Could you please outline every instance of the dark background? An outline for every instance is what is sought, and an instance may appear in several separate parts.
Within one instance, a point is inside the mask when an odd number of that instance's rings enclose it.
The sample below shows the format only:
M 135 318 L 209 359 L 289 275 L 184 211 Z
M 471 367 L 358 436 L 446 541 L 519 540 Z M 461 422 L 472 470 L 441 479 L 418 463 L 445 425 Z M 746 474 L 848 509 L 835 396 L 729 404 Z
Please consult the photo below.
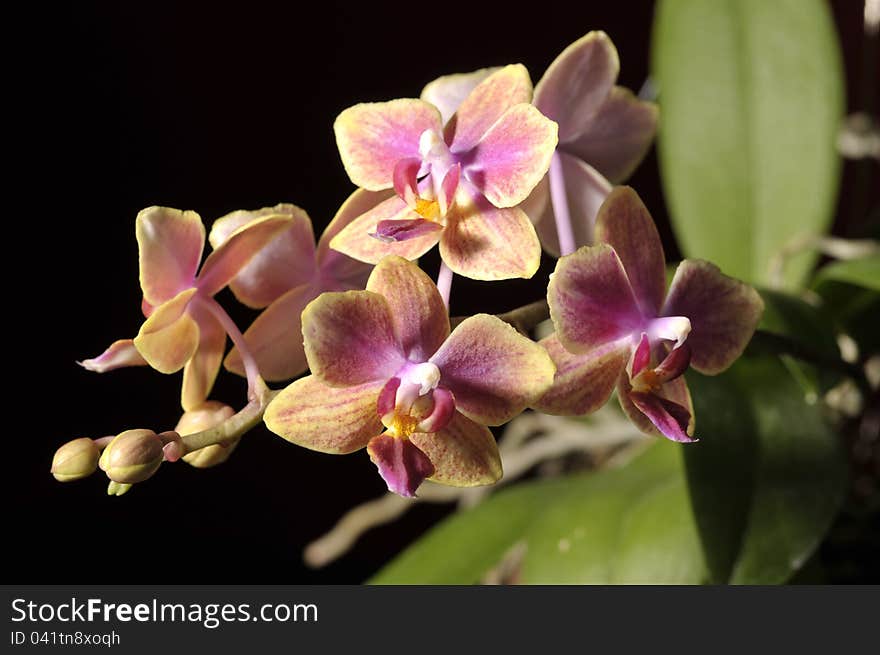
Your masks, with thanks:
M 99 437 L 135 427 L 167 429 L 177 423 L 180 378 L 137 368 L 99 375 L 82 370 L 74 361 L 99 354 L 112 340 L 135 335 L 140 321 L 134 217 L 146 205 L 164 205 L 198 211 L 207 225 L 230 210 L 293 202 L 308 210 L 319 233 L 352 188 L 339 162 L 332 131 L 334 116 L 352 103 L 418 96 L 423 85 L 438 75 L 515 62 L 525 63 L 535 81 L 564 47 L 593 28 L 606 30 L 621 53 L 621 84 L 638 91 L 647 76 L 653 2 L 509 3 L 361 3 L 323 1 L 311 4 L 246 2 L 233 9 L 214 3 L 83 3 L 29 17 L 12 75 L 22 88 L 6 99 L 25 115 L 7 124 L 8 138 L 25 142 L 6 193 L 20 205 L 6 221 L 25 236 L 5 239 L 11 307 L 5 313 L 8 422 L 3 470 L 7 492 L 5 579 L 17 582 L 241 582 L 260 583 L 361 582 L 449 509 L 422 504 L 398 523 L 372 531 L 342 560 L 319 572 L 302 565 L 302 546 L 326 531 L 352 505 L 380 495 L 385 487 L 364 453 L 339 458 L 299 449 L 260 428 L 247 436 L 228 463 L 203 472 L 182 464 L 164 466 L 157 475 L 120 498 L 106 497 L 104 476 L 62 486 L 48 474 L 52 454 L 64 441 L 81 436 Z M 552 262 L 547 260 L 534 280 L 487 285 L 456 278 L 452 294 L 453 314 L 505 310 L 541 297 Z M 854 91 L 862 69 L 862 3 L 851 0 L 832 3 L 847 67 L 850 109 L 858 100 Z M 670 260 L 678 256 L 669 230 L 653 151 L 631 180 L 659 223 Z M 242 379 L 224 374 L 213 396 L 239 406 L 246 386 Z M 852 231 L 845 192 L 835 231 Z M 437 267 L 436 251 L 423 261 L 431 274 Z M 232 311 L 242 329 L 253 314 Z

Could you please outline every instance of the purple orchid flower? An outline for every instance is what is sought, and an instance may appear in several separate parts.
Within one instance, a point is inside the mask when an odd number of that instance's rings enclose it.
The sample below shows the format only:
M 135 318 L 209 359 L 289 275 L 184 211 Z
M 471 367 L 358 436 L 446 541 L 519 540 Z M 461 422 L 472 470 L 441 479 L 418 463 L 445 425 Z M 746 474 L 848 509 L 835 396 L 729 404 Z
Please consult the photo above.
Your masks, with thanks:
M 448 315 L 438 289 L 423 271 L 403 258 L 389 255 L 372 272 L 365 291 L 325 293 L 308 305 L 302 319 L 306 354 L 312 374 L 293 382 L 270 403 L 263 419 L 269 429 L 291 442 L 320 452 L 346 454 L 366 447 L 390 491 L 411 497 L 425 478 L 455 487 L 493 484 L 503 473 L 495 440 L 486 426 L 506 423 L 549 389 L 555 371 L 548 353 L 496 317 L 482 314 L 465 319 L 451 334 Z
M 620 182 L 628 177 L 645 156 L 656 133 L 658 111 L 655 104 L 640 100 L 628 90 L 615 84 L 619 71 L 618 52 L 605 32 L 593 31 L 567 47 L 553 62 L 535 87 L 533 103 L 543 114 L 557 123 L 559 142 L 550 164 L 550 171 L 524 203 L 522 207 L 533 221 L 544 248 L 553 255 L 570 254 L 578 246 L 592 244 L 595 219 L 598 209 L 612 188 L 611 182 Z M 470 91 L 499 69 L 487 68 L 472 73 L 444 76 L 428 84 L 420 97 L 439 108 L 445 121 L 452 116 Z
M 348 175 L 356 185 L 376 192 L 393 188 L 397 194 L 356 219 L 332 240 L 331 247 L 359 260 L 376 264 L 384 255 L 397 254 L 413 261 L 439 242 L 442 259 L 452 271 L 473 279 L 492 280 L 534 276 L 540 261 L 540 243 L 526 214 L 518 207 L 544 177 L 557 141 L 557 126 L 531 105 L 532 87 L 528 73 L 522 65 L 510 65 L 487 76 L 463 98 L 454 115 L 444 122 L 438 109 L 424 100 L 406 99 L 356 105 L 340 113 L 334 125 L 339 152 Z
M 329 241 L 354 218 L 390 195 L 370 192 L 358 192 L 344 203 L 321 237 L 316 247 L 311 218 L 303 209 L 291 204 L 282 204 L 254 211 L 237 211 L 220 218 L 213 224 L 209 239 L 214 248 L 220 248 L 232 234 L 271 215 L 287 216 L 291 222 L 289 228 L 275 236 L 238 274 L 229 285 L 238 300 L 249 307 L 263 310 L 244 334 L 244 341 L 256 361 L 263 378 L 269 381 L 287 380 L 305 372 L 307 365 L 302 340 L 300 317 L 304 308 L 323 292 L 363 289 L 372 267 L 329 248 Z M 234 373 L 245 375 L 244 365 L 238 349 L 234 347 L 226 357 L 225 367 Z
M 692 402 L 683 374 L 689 365 L 702 373 L 713 375 L 725 370 L 740 356 L 755 330 L 763 310 L 763 302 L 754 288 L 720 273 L 718 267 L 701 260 L 684 260 L 678 267 L 667 294 L 663 248 L 651 217 L 635 192 L 629 187 L 616 187 L 599 210 L 596 226 L 597 245 L 585 247 L 559 259 L 547 292 L 555 333 L 541 342 L 558 368 L 552 388 L 532 407 L 549 414 L 580 415 L 592 412 L 607 401 L 616 383 L 622 409 L 643 432 L 661 434 L 674 441 L 693 442 L 694 420 Z
M 116 341 L 101 356 L 80 363 L 90 371 L 104 372 L 124 366 L 147 364 L 160 372 L 169 374 L 184 369 L 181 403 L 185 410 L 200 406 L 210 392 L 222 361 L 227 334 L 237 339 L 238 329 L 212 297 L 228 284 L 273 237 L 288 227 L 289 217 L 273 213 L 235 231 L 224 243 L 210 254 L 199 270 L 205 239 L 205 230 L 200 217 L 195 212 L 159 207 L 151 207 L 141 211 L 136 218 L 136 235 L 139 247 L 140 282 L 143 293 L 142 311 L 146 319 L 135 338 Z M 248 376 L 250 389 L 255 383 L 259 372 L 253 367 Z

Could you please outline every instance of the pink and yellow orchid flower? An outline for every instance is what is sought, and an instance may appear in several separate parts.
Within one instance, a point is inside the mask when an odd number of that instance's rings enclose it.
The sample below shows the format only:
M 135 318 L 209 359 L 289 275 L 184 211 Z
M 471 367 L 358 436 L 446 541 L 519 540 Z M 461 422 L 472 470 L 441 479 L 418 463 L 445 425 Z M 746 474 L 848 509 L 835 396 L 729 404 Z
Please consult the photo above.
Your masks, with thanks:
M 690 395 L 683 374 L 689 365 L 701 373 L 712 375 L 722 372 L 739 357 L 756 329 L 764 304 L 754 288 L 720 273 L 717 267 L 701 260 L 685 260 L 679 265 L 667 293 L 663 247 L 652 219 L 636 193 L 629 187 L 616 187 L 599 210 L 596 226 L 596 245 L 584 247 L 559 259 L 548 289 L 548 301 L 556 333 L 540 342 L 554 360 L 558 370 L 552 387 L 533 407 L 548 414 L 581 415 L 595 410 L 606 402 L 616 384 L 622 409 L 643 432 L 661 434 L 674 441 L 693 442 L 694 418 Z
M 545 351 L 496 317 L 481 314 L 466 319 L 450 333 L 449 317 L 439 292 L 425 273 L 402 257 L 390 256 L 383 259 L 372 272 L 364 291 L 325 293 L 308 305 L 303 315 L 303 336 L 311 374 L 292 383 L 269 404 L 264 419 L 269 429 L 293 443 L 324 453 L 347 454 L 366 447 L 390 491 L 412 497 L 424 479 L 455 486 L 485 485 L 497 481 L 503 473 L 495 440 L 486 426 L 504 424 L 541 396 L 552 384 L 554 365 Z
M 198 213 L 160 207 L 151 207 L 141 211 L 136 218 L 136 235 L 139 247 L 140 282 L 143 293 L 142 309 L 146 319 L 134 340 L 116 341 L 99 357 L 81 362 L 86 369 L 102 372 L 128 365 L 147 364 L 160 372 L 169 374 L 184 369 L 181 402 L 184 409 L 189 410 L 202 405 L 212 387 L 223 358 L 227 334 L 237 338 L 238 330 L 213 296 L 230 282 L 261 248 L 289 225 L 289 217 L 277 214 L 269 215 L 236 231 L 218 248 L 209 255 L 199 270 L 205 239 L 205 229 Z M 248 378 L 251 392 L 259 374 L 255 365 L 251 363 Z
M 265 308 L 244 334 L 244 341 L 256 361 L 263 378 L 269 381 L 287 380 L 305 372 L 307 365 L 303 345 L 300 319 L 303 308 L 323 292 L 363 289 L 372 267 L 329 248 L 329 241 L 354 218 L 390 195 L 367 192 L 354 195 L 345 202 L 323 234 L 316 247 L 311 219 L 303 209 L 291 204 L 282 204 L 254 211 L 237 211 L 216 220 L 208 238 L 214 248 L 219 248 L 237 231 L 273 215 L 287 216 L 290 222 L 289 227 L 278 234 L 243 267 L 229 285 L 238 300 L 249 307 L 260 309 Z M 226 369 L 240 375 L 246 374 L 238 348 L 233 348 L 225 360 Z
M 334 125 L 339 152 L 348 175 L 355 184 L 367 190 L 378 191 L 394 188 L 396 195 L 363 214 L 333 238 L 331 247 L 359 260 L 376 264 L 384 255 L 397 254 L 413 261 L 439 242 L 441 258 L 452 271 L 473 279 L 494 280 L 533 276 L 540 262 L 540 245 L 531 222 L 519 206 L 546 174 L 557 139 L 557 126 L 531 105 L 532 85 L 526 68 L 513 64 L 488 75 L 467 94 L 445 126 L 438 108 L 424 100 L 406 99 L 356 105 L 340 113 Z

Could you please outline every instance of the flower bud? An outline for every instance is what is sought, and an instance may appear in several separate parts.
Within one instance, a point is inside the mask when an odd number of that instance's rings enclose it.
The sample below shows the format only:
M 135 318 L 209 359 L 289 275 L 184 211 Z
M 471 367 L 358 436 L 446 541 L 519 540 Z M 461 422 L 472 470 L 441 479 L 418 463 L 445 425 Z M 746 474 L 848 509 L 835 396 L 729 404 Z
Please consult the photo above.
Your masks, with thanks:
M 197 407 L 184 413 L 174 430 L 183 436 L 211 428 L 216 426 L 228 419 L 234 414 L 233 408 L 217 401 L 206 401 Z M 214 466 L 226 461 L 238 444 L 239 439 L 223 444 L 217 444 L 205 447 L 187 454 L 182 459 L 196 468 L 206 468 Z
M 92 439 L 84 437 L 67 442 L 58 449 L 53 458 L 51 472 L 57 481 L 64 482 L 76 480 L 89 476 L 96 470 L 101 452 L 98 446 Z
M 111 480 L 108 485 L 107 494 L 111 496 L 120 496 L 126 493 L 133 486 L 130 484 L 121 483 Z
M 134 429 L 125 431 L 116 436 L 105 449 L 99 461 L 100 468 L 105 471 L 110 479 L 119 483 L 132 484 L 146 480 L 154 474 L 164 460 L 163 443 L 153 431 L 144 429 Z

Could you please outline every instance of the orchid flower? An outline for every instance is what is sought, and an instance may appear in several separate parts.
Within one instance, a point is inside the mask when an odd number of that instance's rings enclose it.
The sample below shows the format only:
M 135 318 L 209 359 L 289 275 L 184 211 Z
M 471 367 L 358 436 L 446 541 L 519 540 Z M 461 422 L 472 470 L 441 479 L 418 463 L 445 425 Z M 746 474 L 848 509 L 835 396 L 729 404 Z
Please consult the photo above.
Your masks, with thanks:
M 615 84 L 619 71 L 619 58 L 613 43 L 603 31 L 593 31 L 568 46 L 553 62 L 535 87 L 533 103 L 543 114 L 557 123 L 559 142 L 550 164 L 549 173 L 534 190 L 522 207 L 534 222 L 543 247 L 556 256 L 572 253 L 577 246 L 593 244 L 593 227 L 598 209 L 612 188 L 610 182 L 619 182 L 628 177 L 647 153 L 656 131 L 658 110 L 655 104 L 639 100 L 628 90 Z M 420 97 L 440 108 L 444 119 L 452 115 L 467 94 L 497 69 L 489 68 L 470 73 L 444 76 L 428 84 Z
M 544 177 L 557 141 L 557 126 L 531 105 L 532 85 L 527 71 L 522 65 L 511 65 L 491 73 L 471 90 L 445 124 L 437 107 L 423 100 L 405 99 L 356 105 L 341 112 L 334 125 L 339 152 L 348 175 L 356 185 L 376 192 L 393 188 L 397 194 L 364 213 L 332 239 L 331 247 L 359 260 L 376 264 L 384 255 L 395 254 L 413 261 L 439 242 L 442 261 L 454 272 L 474 279 L 493 280 L 534 276 L 540 261 L 540 243 L 526 214 L 518 206 Z
M 293 382 L 270 403 L 263 418 L 269 429 L 293 443 L 324 453 L 347 454 L 366 447 L 390 491 L 412 497 L 424 479 L 455 486 L 485 485 L 497 481 L 503 473 L 495 440 L 486 426 L 504 424 L 541 396 L 551 385 L 555 368 L 544 350 L 496 317 L 480 314 L 464 320 L 451 334 L 448 315 L 438 289 L 423 271 L 400 256 L 385 257 L 372 272 L 364 291 L 325 293 L 309 304 L 301 317 L 306 354 L 312 374 Z
M 237 230 L 219 247 L 208 256 L 199 271 L 205 239 L 205 229 L 198 213 L 159 207 L 150 207 L 141 211 L 136 218 L 136 235 L 139 247 L 140 282 L 143 295 L 142 310 L 146 319 L 134 340 L 115 341 L 102 355 L 81 363 L 88 370 L 103 372 L 122 366 L 146 363 L 158 371 L 169 374 L 184 369 L 181 403 L 185 410 L 193 409 L 204 402 L 213 385 L 223 357 L 227 333 L 234 341 L 240 341 L 240 334 L 228 315 L 212 297 L 227 285 L 263 246 L 289 225 L 290 220 L 286 215 L 272 214 Z M 247 361 L 249 389 L 252 393 L 260 373 L 251 358 Z
M 304 372 L 307 367 L 302 340 L 300 317 L 306 305 L 325 291 L 341 291 L 363 288 L 372 266 L 350 258 L 329 248 L 329 242 L 350 220 L 389 195 L 357 191 L 341 208 L 321 237 L 316 249 L 311 219 L 305 211 L 295 205 L 283 204 L 254 211 L 237 211 L 216 220 L 208 238 L 214 248 L 220 248 L 236 231 L 256 223 L 271 215 L 283 215 L 289 218 L 289 227 L 275 236 L 249 263 L 240 270 L 229 286 L 239 301 L 253 308 L 265 308 L 244 334 L 244 340 L 264 379 L 271 381 L 287 380 Z M 225 367 L 236 374 L 245 375 L 244 365 L 238 349 L 233 347 L 225 361 Z
M 726 369 L 739 357 L 753 334 L 763 310 L 763 302 L 754 288 L 722 274 L 716 266 L 701 260 L 685 260 L 679 265 L 667 293 L 663 247 L 651 217 L 635 192 L 630 187 L 616 187 L 599 210 L 596 226 L 597 243 L 560 258 L 548 288 L 548 303 L 556 332 L 540 342 L 554 360 L 558 370 L 552 388 L 532 407 L 549 414 L 578 415 L 592 412 L 607 401 L 616 383 L 619 400 L 626 414 L 644 432 L 661 434 L 674 441 L 693 441 L 694 418 L 690 395 L 683 374 L 689 365 L 703 374 L 714 375 Z

